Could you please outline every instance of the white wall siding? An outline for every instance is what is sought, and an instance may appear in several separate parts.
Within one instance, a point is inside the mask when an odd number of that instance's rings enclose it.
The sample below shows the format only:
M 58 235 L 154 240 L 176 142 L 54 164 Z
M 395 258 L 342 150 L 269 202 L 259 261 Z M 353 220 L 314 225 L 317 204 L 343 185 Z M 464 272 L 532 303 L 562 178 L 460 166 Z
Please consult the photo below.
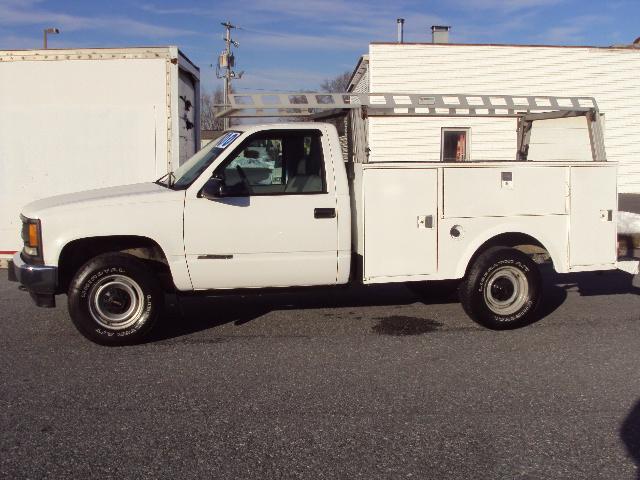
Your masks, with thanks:
M 459 118 L 391 117 L 369 117 L 369 162 L 405 161 L 441 161 L 441 128 L 470 128 L 470 160 L 516 160 L 516 119 Z
M 365 71 L 362 75 L 358 81 L 355 85 L 353 89 L 354 94 L 355 93 L 367 93 L 369 90 L 369 70 L 367 67 Z
M 640 83 L 637 78 L 640 71 L 640 50 L 624 49 L 542 47 L 411 44 L 371 44 L 369 55 L 369 80 L 371 92 L 442 93 L 580 96 L 592 96 L 597 99 L 601 111 L 605 114 L 607 127 L 605 137 L 608 159 L 619 162 L 619 189 L 623 192 L 640 192 Z M 486 141 L 500 146 L 505 138 L 512 138 L 511 159 L 515 156 L 516 139 L 513 129 L 505 124 L 504 132 L 495 132 L 495 138 Z M 472 134 L 472 158 L 477 151 L 478 135 Z M 407 150 L 407 156 L 420 156 L 423 152 Z M 412 129 L 409 119 L 398 119 L 408 127 Z
M 574 117 L 572 118 L 552 119 L 533 122 L 529 144 L 528 159 L 532 161 L 592 161 L 592 154 L 586 117 Z
M 351 150 L 347 149 L 347 154 L 345 157 L 348 161 L 356 163 L 365 163 L 368 161 L 367 154 L 367 141 L 368 119 L 362 117 L 362 112 L 359 108 L 354 110 L 350 110 L 347 118 L 348 130 L 347 135 L 351 137 Z M 367 93 L 369 90 L 369 78 L 368 63 L 364 63 L 365 70 L 353 88 L 353 92 L 358 93 Z

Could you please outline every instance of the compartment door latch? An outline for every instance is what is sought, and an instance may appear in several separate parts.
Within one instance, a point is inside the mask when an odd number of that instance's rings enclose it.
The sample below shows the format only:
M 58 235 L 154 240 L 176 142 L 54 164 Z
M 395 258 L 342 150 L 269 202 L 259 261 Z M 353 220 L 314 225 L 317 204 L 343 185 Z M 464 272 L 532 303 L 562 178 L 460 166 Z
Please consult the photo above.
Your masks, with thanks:
M 432 229 L 433 227 L 433 215 L 426 215 L 422 216 L 418 216 L 417 219 L 417 227 L 419 228 Z
M 600 217 L 601 221 L 605 222 L 609 222 L 613 221 L 613 210 L 609 209 L 610 210 L 600 210 Z

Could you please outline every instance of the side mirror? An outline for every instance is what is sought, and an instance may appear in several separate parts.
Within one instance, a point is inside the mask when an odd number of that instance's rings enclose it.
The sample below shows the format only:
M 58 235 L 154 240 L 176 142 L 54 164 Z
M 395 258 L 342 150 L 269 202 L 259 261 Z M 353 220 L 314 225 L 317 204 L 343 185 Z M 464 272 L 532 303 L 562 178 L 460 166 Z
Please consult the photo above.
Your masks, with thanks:
M 225 192 L 225 186 L 223 180 L 217 177 L 211 177 L 204 185 L 201 191 L 201 196 L 209 200 L 215 200 L 219 198 L 224 196 Z

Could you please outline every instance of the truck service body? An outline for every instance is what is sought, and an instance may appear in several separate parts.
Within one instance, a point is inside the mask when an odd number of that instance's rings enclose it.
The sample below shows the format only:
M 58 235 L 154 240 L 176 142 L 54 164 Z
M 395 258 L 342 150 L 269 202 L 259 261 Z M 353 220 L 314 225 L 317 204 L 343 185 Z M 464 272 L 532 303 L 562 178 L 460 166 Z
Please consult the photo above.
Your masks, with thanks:
M 559 273 L 622 268 L 637 274 L 637 261 L 618 262 L 616 238 L 617 191 L 615 163 L 607 162 L 596 100 L 575 98 L 449 95 L 351 94 L 234 94 L 226 116 L 293 116 L 302 114 L 336 116 L 347 140 L 342 142 L 334 124 L 305 122 L 233 127 L 174 172 L 158 181 L 54 197 L 31 203 L 22 210 L 24 251 L 15 255 L 9 275 L 24 284 L 39 305 L 53 306 L 55 294 L 68 293 L 70 314 L 79 331 L 95 342 L 112 345 L 140 340 L 147 334 L 161 311 L 163 291 L 199 291 L 278 287 L 343 285 L 351 280 L 365 283 L 410 282 L 430 288 L 436 281 L 449 280 L 458 288 L 463 306 L 471 318 L 492 329 L 516 328 L 534 321 L 542 293 L 537 263 L 548 259 Z M 472 116 L 510 118 L 518 132 L 518 149 L 512 161 L 446 160 L 368 162 L 367 118 L 386 116 L 441 117 Z M 590 140 L 592 161 L 536 162 L 528 158 L 529 141 L 536 124 L 564 117 L 583 117 Z

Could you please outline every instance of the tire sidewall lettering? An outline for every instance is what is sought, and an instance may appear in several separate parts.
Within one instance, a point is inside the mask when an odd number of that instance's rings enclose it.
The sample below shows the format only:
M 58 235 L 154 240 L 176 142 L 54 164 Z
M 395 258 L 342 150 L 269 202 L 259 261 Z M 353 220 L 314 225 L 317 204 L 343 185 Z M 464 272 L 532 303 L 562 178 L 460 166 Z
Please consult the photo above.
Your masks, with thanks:
M 140 319 L 134 325 L 127 329 L 119 331 L 115 330 L 109 330 L 98 326 L 94 327 L 94 332 L 100 336 L 109 338 L 114 337 L 126 337 L 134 334 L 143 327 L 151 314 L 154 306 L 153 302 L 153 298 L 151 294 L 147 292 L 143 284 L 141 284 L 144 294 L 144 300 L 143 313 Z M 90 301 L 89 295 L 92 287 L 97 281 L 106 275 L 117 274 L 125 276 L 134 279 L 129 273 L 126 267 L 122 266 L 110 266 L 101 268 L 91 273 L 89 277 L 84 281 L 80 290 L 80 297 L 83 302 L 83 309 L 88 310 L 89 301 Z
M 86 299 L 91 288 L 96 282 L 105 275 L 110 274 L 120 274 L 128 277 L 127 269 L 121 266 L 116 267 L 108 267 L 102 268 L 94 272 L 88 279 L 84 281 L 80 290 L 80 298 Z

